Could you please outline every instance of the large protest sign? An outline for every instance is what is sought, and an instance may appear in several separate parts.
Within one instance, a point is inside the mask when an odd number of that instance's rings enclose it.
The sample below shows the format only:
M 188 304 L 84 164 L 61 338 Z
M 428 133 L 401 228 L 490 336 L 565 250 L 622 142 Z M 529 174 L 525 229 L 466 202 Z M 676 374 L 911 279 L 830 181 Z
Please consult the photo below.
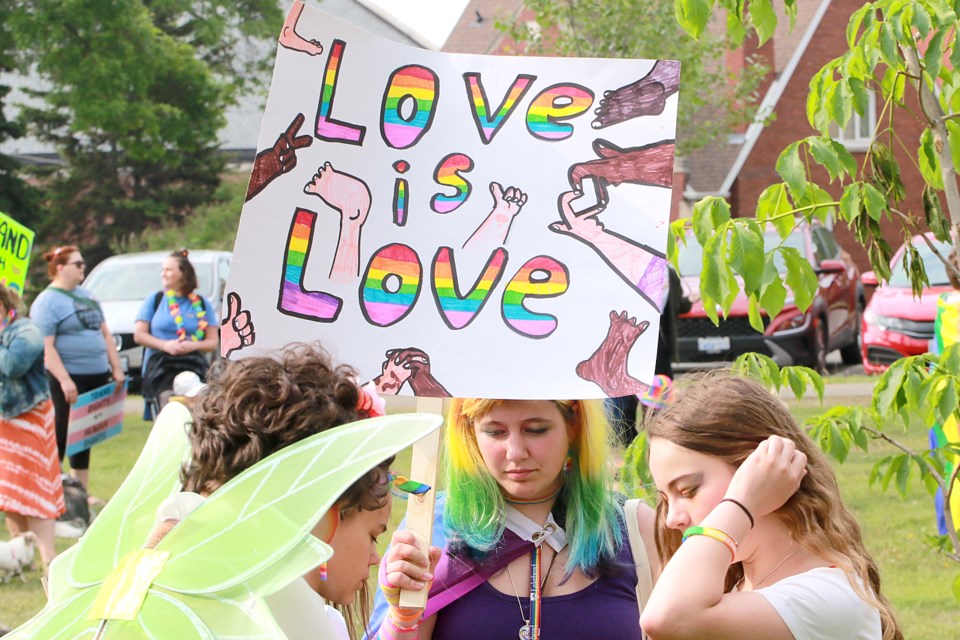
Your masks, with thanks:
M 406 47 L 371 36 L 314 9 L 295 3 L 282 35 L 229 279 L 222 349 L 231 358 L 276 349 L 289 342 L 319 340 L 385 393 L 520 398 L 583 398 L 643 392 L 652 378 L 665 277 L 665 250 L 671 191 L 679 65 L 673 61 L 510 57 L 443 54 Z
M 34 232 L 0 211 L 0 284 L 4 284 L 19 293 L 23 293 L 34 237 Z

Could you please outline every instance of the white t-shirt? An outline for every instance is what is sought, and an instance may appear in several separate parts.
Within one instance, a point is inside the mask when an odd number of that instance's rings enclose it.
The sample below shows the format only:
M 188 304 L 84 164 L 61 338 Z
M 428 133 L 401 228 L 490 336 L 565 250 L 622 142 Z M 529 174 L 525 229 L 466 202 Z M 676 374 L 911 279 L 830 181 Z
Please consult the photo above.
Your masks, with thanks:
M 861 599 L 855 592 L 843 571 L 838 568 L 821 567 L 786 578 L 768 587 L 759 589 L 755 592 L 765 597 L 784 621 L 796 640 L 880 640 L 882 635 L 879 611 Z

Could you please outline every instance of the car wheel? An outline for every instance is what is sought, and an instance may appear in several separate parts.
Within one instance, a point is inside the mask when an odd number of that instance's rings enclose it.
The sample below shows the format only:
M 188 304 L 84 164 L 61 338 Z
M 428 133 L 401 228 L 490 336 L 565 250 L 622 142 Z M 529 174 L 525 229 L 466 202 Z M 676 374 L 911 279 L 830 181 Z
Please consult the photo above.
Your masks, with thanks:
M 813 319 L 814 324 L 810 354 L 807 366 L 822 374 L 826 373 L 827 365 L 828 339 L 828 328 L 825 320 L 821 317 L 817 317 Z
M 855 327 L 855 332 L 854 339 L 846 346 L 840 349 L 841 358 L 843 363 L 849 365 L 858 364 L 862 362 L 862 322 L 864 307 L 863 301 L 858 299 L 856 306 Z

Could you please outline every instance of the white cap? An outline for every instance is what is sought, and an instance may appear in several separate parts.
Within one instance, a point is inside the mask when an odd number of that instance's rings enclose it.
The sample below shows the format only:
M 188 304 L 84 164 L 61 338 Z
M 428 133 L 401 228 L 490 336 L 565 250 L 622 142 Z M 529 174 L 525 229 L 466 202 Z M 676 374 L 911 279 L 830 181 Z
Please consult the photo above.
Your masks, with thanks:
M 198 375 L 194 372 L 190 371 L 184 371 L 176 375 L 173 381 L 173 394 L 185 397 L 194 397 L 205 386 Z

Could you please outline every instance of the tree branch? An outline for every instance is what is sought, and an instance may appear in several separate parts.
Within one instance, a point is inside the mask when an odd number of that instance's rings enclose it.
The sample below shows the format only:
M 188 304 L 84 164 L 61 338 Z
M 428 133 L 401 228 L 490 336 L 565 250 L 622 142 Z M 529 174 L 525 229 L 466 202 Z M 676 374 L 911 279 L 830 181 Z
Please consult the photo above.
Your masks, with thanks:
M 952 225 L 956 232 L 960 232 L 960 187 L 958 187 L 956 172 L 950 150 L 945 122 L 945 114 L 938 101 L 921 79 L 916 81 L 922 110 L 930 118 L 929 123 L 932 131 L 934 148 L 939 157 L 947 208 Z M 908 69 L 912 75 L 922 76 L 920 65 L 916 52 L 908 48 L 900 48 Z M 954 250 L 960 255 L 960 233 L 955 233 L 953 238 Z

